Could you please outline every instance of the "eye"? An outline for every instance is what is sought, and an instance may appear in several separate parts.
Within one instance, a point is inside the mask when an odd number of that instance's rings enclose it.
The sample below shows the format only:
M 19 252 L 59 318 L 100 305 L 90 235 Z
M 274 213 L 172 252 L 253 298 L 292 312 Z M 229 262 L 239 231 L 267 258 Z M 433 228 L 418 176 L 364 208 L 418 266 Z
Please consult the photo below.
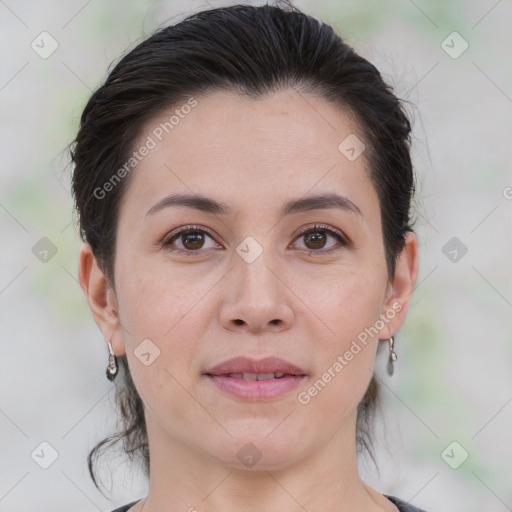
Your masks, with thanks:
M 162 242 L 162 246 L 169 251 L 183 254 L 189 256 L 194 256 L 199 254 L 201 249 L 218 249 L 222 247 L 213 240 L 213 235 L 207 230 L 200 226 L 184 226 L 171 232 L 167 238 Z M 340 232 L 329 226 L 321 224 L 317 224 L 313 226 L 307 227 L 300 232 L 296 240 L 304 239 L 304 248 L 308 255 L 318 256 L 328 254 L 345 247 L 351 245 Z M 334 243 L 327 245 L 329 238 L 334 239 Z M 206 245 L 209 238 L 210 244 Z
M 175 252 L 179 252 L 188 255 L 194 255 L 201 249 L 206 249 L 219 248 L 220 246 L 214 242 L 211 234 L 206 230 L 198 226 L 184 226 L 171 232 L 167 238 L 163 241 L 162 245 L 168 250 Z M 205 244 L 208 238 L 213 242 L 209 246 Z M 177 243 L 179 247 L 172 247 Z
M 329 226 L 317 224 L 311 227 L 308 227 L 301 231 L 297 239 L 295 240 L 303 239 L 305 247 L 303 247 L 309 255 L 317 256 L 331 253 L 343 247 L 349 246 L 350 244 L 340 232 Z M 335 239 L 336 242 L 327 246 L 328 238 Z

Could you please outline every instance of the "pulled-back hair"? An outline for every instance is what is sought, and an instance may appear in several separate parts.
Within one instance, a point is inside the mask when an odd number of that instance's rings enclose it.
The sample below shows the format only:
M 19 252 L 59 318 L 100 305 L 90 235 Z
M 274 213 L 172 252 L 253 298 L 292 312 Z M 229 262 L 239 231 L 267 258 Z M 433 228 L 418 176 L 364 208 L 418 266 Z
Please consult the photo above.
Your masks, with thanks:
M 198 12 L 173 25 L 161 28 L 125 55 L 113 69 L 104 83 L 93 93 L 82 114 L 79 130 L 71 150 L 74 171 L 72 183 L 82 239 L 90 244 L 98 262 L 113 288 L 115 245 L 120 200 L 132 180 L 130 172 L 103 198 L 96 193 L 130 157 L 144 122 L 170 107 L 185 103 L 190 97 L 217 91 L 233 92 L 255 99 L 283 89 L 292 88 L 297 92 L 314 94 L 341 107 L 353 117 L 362 135 L 368 172 L 379 199 L 388 277 L 393 278 L 396 261 L 405 244 L 405 235 L 410 230 L 410 208 L 415 186 L 409 147 L 411 126 L 402 104 L 382 78 L 375 66 L 360 56 L 336 34 L 330 26 L 311 17 L 286 2 L 280 5 L 249 6 L 237 5 Z M 145 473 L 149 477 L 149 454 L 143 405 L 131 378 L 125 356 L 118 356 L 124 385 L 119 384 L 116 397 L 124 427 L 122 431 L 103 440 L 93 448 L 88 457 L 89 471 L 95 484 L 94 461 L 104 448 L 122 440 L 124 449 L 131 456 L 140 455 Z M 378 384 L 373 376 L 365 394 L 358 407 L 357 434 L 358 447 L 371 450 L 370 428 L 372 415 L 378 400 Z

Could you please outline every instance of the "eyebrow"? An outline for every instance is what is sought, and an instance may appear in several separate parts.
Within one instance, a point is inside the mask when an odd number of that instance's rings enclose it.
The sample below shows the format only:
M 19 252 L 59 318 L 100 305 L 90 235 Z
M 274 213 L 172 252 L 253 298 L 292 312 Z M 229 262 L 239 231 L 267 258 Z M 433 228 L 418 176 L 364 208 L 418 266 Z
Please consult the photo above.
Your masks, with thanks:
M 348 198 L 334 193 L 308 196 L 302 198 L 291 200 L 283 205 L 279 213 L 279 218 L 292 214 L 308 211 L 322 209 L 330 209 L 335 208 L 354 213 L 363 218 L 364 217 L 360 209 Z M 166 196 L 147 211 L 146 216 L 154 214 L 168 207 L 186 207 L 198 210 L 204 212 L 217 215 L 228 215 L 232 214 L 232 208 L 227 204 L 202 195 L 192 194 L 178 194 Z

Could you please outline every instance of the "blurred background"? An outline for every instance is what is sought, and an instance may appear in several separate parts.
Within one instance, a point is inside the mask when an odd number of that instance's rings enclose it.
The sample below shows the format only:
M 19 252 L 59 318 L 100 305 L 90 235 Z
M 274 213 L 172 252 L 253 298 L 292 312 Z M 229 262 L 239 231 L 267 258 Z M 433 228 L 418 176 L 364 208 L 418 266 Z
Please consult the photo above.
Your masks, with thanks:
M 367 457 L 360 460 L 363 477 L 380 491 L 397 496 L 431 512 L 501 512 L 512 510 L 512 178 L 510 167 L 512 152 L 512 3 L 508 0 L 473 1 L 375 0 L 307 0 L 294 2 L 301 9 L 331 24 L 356 50 L 375 64 L 400 97 L 406 100 L 414 125 L 413 152 L 417 175 L 416 230 L 420 239 L 420 274 L 407 321 L 396 337 L 397 363 L 394 377 L 385 375 L 385 353 L 376 361 L 383 394 L 382 412 L 375 428 L 378 471 Z M 174 23 L 193 12 L 234 2 L 54 0 L 41 1 L 0 0 L 0 101 L 1 123 L 0 228 L 7 246 L 0 253 L 0 451 L 0 511 L 108 511 L 146 495 L 147 481 L 119 452 L 103 470 L 108 499 L 95 488 L 88 474 L 86 458 L 91 448 L 117 426 L 113 404 L 115 386 L 106 380 L 107 350 L 77 282 L 77 258 L 80 245 L 70 192 L 70 168 L 67 148 L 77 131 L 79 116 L 90 94 L 106 78 L 108 66 L 163 24 Z

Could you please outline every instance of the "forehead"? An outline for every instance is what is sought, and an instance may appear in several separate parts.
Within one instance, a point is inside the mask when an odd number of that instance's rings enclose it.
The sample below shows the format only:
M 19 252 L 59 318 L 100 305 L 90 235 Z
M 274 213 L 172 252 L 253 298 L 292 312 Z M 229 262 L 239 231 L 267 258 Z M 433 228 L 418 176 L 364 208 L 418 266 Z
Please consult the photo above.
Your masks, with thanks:
M 368 176 L 364 155 L 351 162 L 340 151 L 339 146 L 348 136 L 360 135 L 358 126 L 347 112 L 322 98 L 308 94 L 300 94 L 292 90 L 285 90 L 256 99 L 226 92 L 218 92 L 194 97 L 167 108 L 144 124 L 135 146 L 135 150 L 145 145 L 152 147 L 136 166 L 126 196 L 144 202 L 149 208 L 157 200 L 170 193 L 201 193 L 209 196 L 213 190 L 217 199 L 234 205 L 234 209 L 256 202 L 260 204 L 274 202 L 278 208 L 277 197 L 304 195 L 309 191 L 320 192 L 337 191 L 352 194 L 354 203 L 363 194 L 376 196 Z

